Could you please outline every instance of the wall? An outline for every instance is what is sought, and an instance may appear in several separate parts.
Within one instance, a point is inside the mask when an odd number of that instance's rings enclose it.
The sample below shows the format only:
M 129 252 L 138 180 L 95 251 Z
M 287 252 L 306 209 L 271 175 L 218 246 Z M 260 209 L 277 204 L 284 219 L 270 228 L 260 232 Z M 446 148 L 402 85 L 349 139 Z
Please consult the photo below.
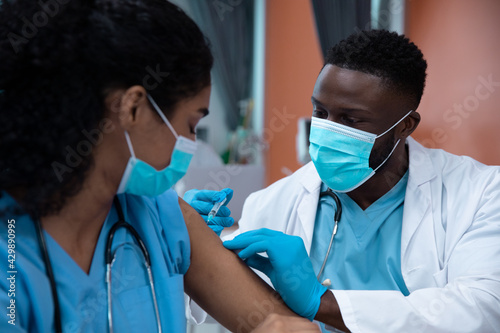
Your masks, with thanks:
M 226 123 L 224 110 L 217 86 L 212 85 L 212 90 L 209 107 L 210 116 L 201 119 L 197 127 L 199 129 L 207 129 L 207 141 L 213 148 L 220 156 L 227 148 L 228 144 L 229 130 Z M 168 0 L 178 6 L 185 11 L 186 14 L 192 18 L 190 1 L 182 0 Z
M 317 76 L 322 66 L 323 62 L 315 29 L 311 4 L 309 0 L 266 0 L 266 53 L 265 98 L 264 137 L 270 144 L 270 148 L 265 155 L 265 162 L 267 173 L 266 182 L 269 184 L 283 177 L 289 172 L 294 171 L 301 166 L 297 163 L 295 144 L 297 129 L 297 122 L 300 117 L 310 117 L 312 113 L 312 107 L 310 99 Z
M 428 74 L 427 85 L 419 110 L 422 116 L 422 122 L 413 137 L 430 147 L 438 147 L 459 155 L 469 155 L 486 164 L 500 164 L 500 39 L 498 35 L 500 31 L 500 0 L 407 0 L 407 20 L 406 33 L 422 51 L 428 63 Z

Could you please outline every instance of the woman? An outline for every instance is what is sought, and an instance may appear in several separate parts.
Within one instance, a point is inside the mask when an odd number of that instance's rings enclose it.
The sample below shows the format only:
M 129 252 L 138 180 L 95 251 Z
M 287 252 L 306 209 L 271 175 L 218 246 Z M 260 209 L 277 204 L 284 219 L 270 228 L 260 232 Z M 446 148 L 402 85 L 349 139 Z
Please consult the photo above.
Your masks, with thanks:
M 230 252 L 226 251 L 198 214 L 169 188 L 185 173 L 195 146 L 195 129 L 199 120 L 208 114 L 212 57 L 206 41 L 199 29 L 181 10 L 168 2 L 148 0 L 63 1 L 38 2 L 19 0 L 4 2 L 0 8 L 0 181 L 1 198 L 0 249 L 9 266 L 0 273 L 0 302 L 8 317 L 0 322 L 1 332 L 101 332 L 107 330 L 121 332 L 185 331 L 183 290 L 232 331 L 249 331 L 263 322 L 256 332 L 286 331 L 288 325 L 299 331 L 316 331 L 315 325 L 298 318 L 289 319 L 280 315 L 293 315 L 255 275 Z

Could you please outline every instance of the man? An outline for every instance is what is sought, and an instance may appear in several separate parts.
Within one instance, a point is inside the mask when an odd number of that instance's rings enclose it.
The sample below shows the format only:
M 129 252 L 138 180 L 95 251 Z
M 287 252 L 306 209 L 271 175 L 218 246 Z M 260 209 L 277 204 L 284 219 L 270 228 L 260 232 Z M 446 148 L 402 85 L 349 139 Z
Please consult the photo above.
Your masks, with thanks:
M 310 153 L 312 161 L 291 175 L 250 196 L 245 203 L 236 238 L 223 244 L 230 249 L 240 249 L 239 255 L 251 266 L 265 273 L 288 305 L 299 314 L 344 331 L 359 332 L 500 332 L 500 167 L 486 166 L 470 158 L 452 155 L 443 151 L 425 148 L 410 137 L 421 119 L 417 109 L 425 86 L 426 63 L 419 49 L 405 37 L 385 31 L 367 31 L 352 35 L 331 49 L 316 82 L 312 98 L 313 112 Z M 342 213 L 324 269 L 317 280 L 334 231 L 334 214 L 341 209 Z M 329 189 L 339 197 L 340 207 L 330 195 L 319 195 Z M 258 256 L 265 251 L 268 257 Z

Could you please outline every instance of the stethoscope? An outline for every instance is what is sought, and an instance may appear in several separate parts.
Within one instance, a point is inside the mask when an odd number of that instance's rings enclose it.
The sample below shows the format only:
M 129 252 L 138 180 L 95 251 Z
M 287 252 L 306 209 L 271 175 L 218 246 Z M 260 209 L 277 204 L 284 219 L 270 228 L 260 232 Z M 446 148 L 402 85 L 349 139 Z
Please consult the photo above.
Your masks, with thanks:
M 342 212 L 342 206 L 340 200 L 336 194 L 329 188 L 326 191 L 320 192 L 320 199 L 326 195 L 332 197 L 336 204 L 336 210 L 334 216 L 334 226 L 329 244 L 324 260 L 317 276 L 318 281 L 320 281 L 320 276 L 322 275 L 332 247 L 334 238 L 337 232 L 338 224 L 341 218 Z M 328 286 L 332 283 L 327 279 L 321 284 Z
M 111 269 L 116 257 L 116 250 L 112 252 L 112 244 L 115 233 L 120 228 L 124 228 L 128 230 L 135 239 L 144 257 L 144 262 L 148 275 L 149 282 L 153 299 L 156 319 L 157 320 L 158 332 L 162 333 L 161 323 L 155 291 L 153 277 L 151 267 L 151 262 L 149 253 L 144 243 L 138 233 L 130 224 L 125 221 L 123 211 L 120 202 L 115 195 L 114 202 L 118 215 L 119 220 L 112 226 L 107 236 L 105 253 L 106 275 L 107 294 L 108 306 L 108 314 L 109 332 L 113 333 L 112 303 L 111 290 L 111 284 L 112 278 L 111 273 Z M 45 239 L 42 230 L 39 219 L 35 219 L 35 226 L 37 230 L 38 239 L 44 262 L 46 269 L 46 273 L 51 287 L 52 297 L 54 304 L 54 320 L 56 332 L 62 333 L 62 323 L 55 279 L 49 257 Z

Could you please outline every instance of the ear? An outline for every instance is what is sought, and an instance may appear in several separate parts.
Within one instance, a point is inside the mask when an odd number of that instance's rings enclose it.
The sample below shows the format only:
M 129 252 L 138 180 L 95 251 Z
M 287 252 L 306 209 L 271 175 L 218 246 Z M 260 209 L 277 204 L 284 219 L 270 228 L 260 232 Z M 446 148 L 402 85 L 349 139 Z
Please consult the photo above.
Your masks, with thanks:
M 119 121 L 122 128 L 130 132 L 132 128 L 143 125 L 154 119 L 151 110 L 147 96 L 147 93 L 144 87 L 136 85 L 131 87 L 124 91 L 123 95 L 121 97 L 118 112 Z
M 400 134 L 401 139 L 405 139 L 411 135 L 417 127 L 419 123 L 421 118 L 419 113 L 415 111 L 411 113 L 403 120 L 403 122 L 404 126 L 401 131 Z

